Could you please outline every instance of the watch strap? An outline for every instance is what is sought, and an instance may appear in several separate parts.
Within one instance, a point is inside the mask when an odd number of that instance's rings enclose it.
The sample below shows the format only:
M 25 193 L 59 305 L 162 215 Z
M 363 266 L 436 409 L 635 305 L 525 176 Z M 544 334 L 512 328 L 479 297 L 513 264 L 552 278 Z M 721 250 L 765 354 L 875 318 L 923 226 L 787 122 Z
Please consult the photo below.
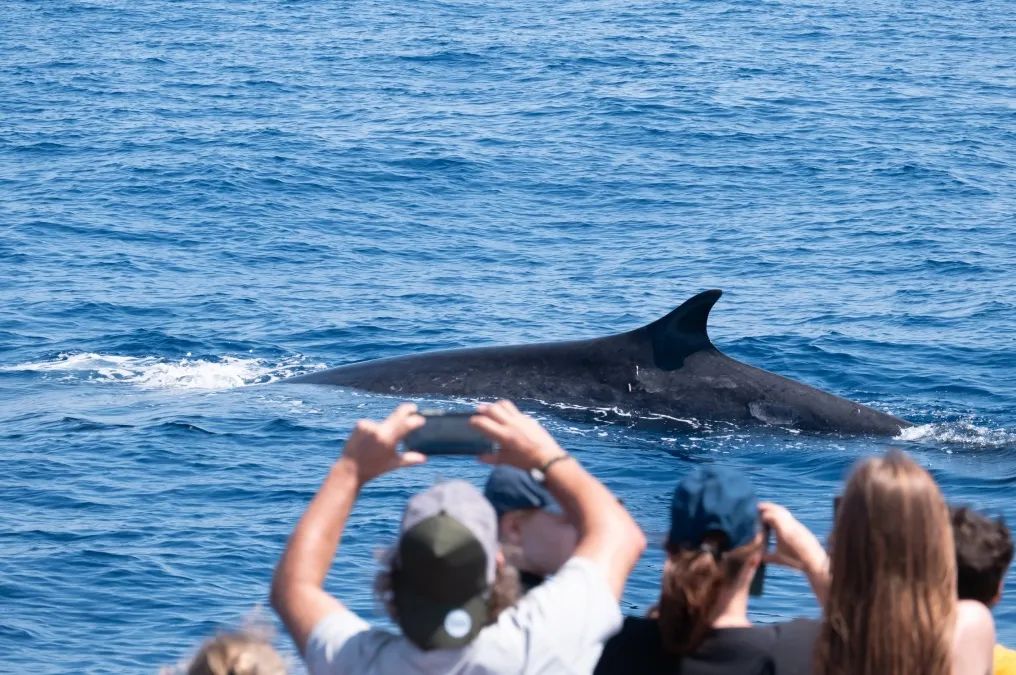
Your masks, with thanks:
M 563 452 L 546 461 L 541 467 L 530 469 L 530 474 L 538 483 L 545 483 L 547 473 L 552 466 L 558 462 L 569 459 L 572 459 L 572 455 L 567 452 Z

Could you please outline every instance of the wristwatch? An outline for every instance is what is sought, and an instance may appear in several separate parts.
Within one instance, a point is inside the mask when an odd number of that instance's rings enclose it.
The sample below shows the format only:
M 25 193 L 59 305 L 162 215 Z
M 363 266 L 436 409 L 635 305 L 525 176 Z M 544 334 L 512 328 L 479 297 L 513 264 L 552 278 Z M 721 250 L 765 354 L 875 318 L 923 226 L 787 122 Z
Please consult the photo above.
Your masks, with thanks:
M 542 484 L 546 482 L 546 475 L 550 468 L 556 463 L 563 460 L 572 459 L 572 455 L 567 452 L 563 452 L 546 461 L 541 467 L 530 469 L 529 473 L 534 480 Z

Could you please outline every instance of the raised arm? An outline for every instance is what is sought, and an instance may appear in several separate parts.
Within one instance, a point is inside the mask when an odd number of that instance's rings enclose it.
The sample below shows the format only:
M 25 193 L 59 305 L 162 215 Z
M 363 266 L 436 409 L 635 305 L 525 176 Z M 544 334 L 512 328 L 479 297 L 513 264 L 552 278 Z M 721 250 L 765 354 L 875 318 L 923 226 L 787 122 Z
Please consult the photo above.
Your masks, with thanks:
M 343 607 L 340 601 L 326 592 L 323 586 L 353 504 L 361 487 L 376 476 L 399 467 L 421 463 L 426 459 L 418 453 L 408 452 L 400 455 L 397 451 L 398 444 L 406 434 L 424 423 L 413 404 L 402 404 L 382 423 L 365 420 L 358 422 L 355 429 L 316 495 L 299 521 L 276 568 L 271 589 L 271 604 L 280 617 L 301 653 L 305 650 L 310 633 L 320 620 Z
M 820 605 L 824 607 L 828 594 L 830 582 L 828 555 L 814 534 L 785 508 L 770 502 L 761 502 L 759 506 L 760 515 L 764 524 L 770 527 L 776 538 L 776 552 L 766 555 L 766 562 L 787 566 L 804 572 Z
M 587 559 L 601 569 L 615 597 L 620 599 L 627 578 L 646 546 L 643 533 L 614 495 L 575 460 L 569 456 L 539 423 L 518 411 L 511 402 L 502 401 L 491 405 L 481 405 L 471 423 L 498 443 L 499 453 L 483 458 L 487 462 L 509 464 L 525 470 L 546 468 L 545 484 L 575 525 L 579 536 L 574 555 Z

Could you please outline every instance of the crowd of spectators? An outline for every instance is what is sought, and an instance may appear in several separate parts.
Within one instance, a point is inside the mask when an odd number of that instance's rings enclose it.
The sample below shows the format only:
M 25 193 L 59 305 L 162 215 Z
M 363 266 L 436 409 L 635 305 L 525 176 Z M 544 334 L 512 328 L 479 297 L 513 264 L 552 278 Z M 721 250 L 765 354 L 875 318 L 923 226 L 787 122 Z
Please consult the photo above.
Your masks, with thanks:
M 375 590 L 399 631 L 371 625 L 323 588 L 359 490 L 380 474 L 426 461 L 418 452 L 399 450 L 405 436 L 425 423 L 413 405 L 401 405 L 384 421 L 360 421 L 294 530 L 275 571 L 270 600 L 312 675 L 348 673 L 382 674 L 635 673 L 698 675 L 1015 675 L 1016 653 L 996 645 L 991 609 L 998 601 L 1014 549 L 1008 527 L 968 507 L 949 508 L 931 475 L 900 450 L 860 461 L 845 483 L 827 548 L 782 505 L 759 501 L 747 476 L 719 465 L 704 465 L 683 476 L 673 492 L 658 601 L 645 616 L 623 618 L 619 603 L 627 579 L 646 546 L 646 538 L 623 505 L 536 421 L 504 401 L 478 407 L 470 423 L 496 444 L 496 454 L 481 458 L 495 465 L 482 493 L 464 480 L 444 481 L 408 499 L 397 542 L 385 557 Z M 766 564 L 790 567 L 805 576 L 821 609 L 821 618 L 753 625 L 747 612 L 751 598 L 759 593 Z M 203 646 L 188 672 L 219 675 L 279 675 L 285 668 L 265 640 L 226 633 Z

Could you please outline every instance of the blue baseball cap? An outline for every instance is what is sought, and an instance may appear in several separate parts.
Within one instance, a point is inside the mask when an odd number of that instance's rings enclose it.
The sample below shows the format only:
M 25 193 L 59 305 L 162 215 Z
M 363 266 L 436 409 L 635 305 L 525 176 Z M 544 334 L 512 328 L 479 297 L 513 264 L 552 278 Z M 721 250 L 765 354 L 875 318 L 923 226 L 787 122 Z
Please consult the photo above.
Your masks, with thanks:
M 508 465 L 499 465 L 492 470 L 484 489 L 484 495 L 493 506 L 499 518 L 507 512 L 525 509 L 543 509 L 559 513 L 559 506 L 550 493 L 526 471 Z
M 671 525 L 668 537 L 668 546 L 695 550 L 701 546 L 707 534 L 719 532 L 727 536 L 721 552 L 751 543 L 759 531 L 760 521 L 757 498 L 750 480 L 740 472 L 713 466 L 696 469 L 696 470 L 681 480 L 675 490 L 671 506 Z

